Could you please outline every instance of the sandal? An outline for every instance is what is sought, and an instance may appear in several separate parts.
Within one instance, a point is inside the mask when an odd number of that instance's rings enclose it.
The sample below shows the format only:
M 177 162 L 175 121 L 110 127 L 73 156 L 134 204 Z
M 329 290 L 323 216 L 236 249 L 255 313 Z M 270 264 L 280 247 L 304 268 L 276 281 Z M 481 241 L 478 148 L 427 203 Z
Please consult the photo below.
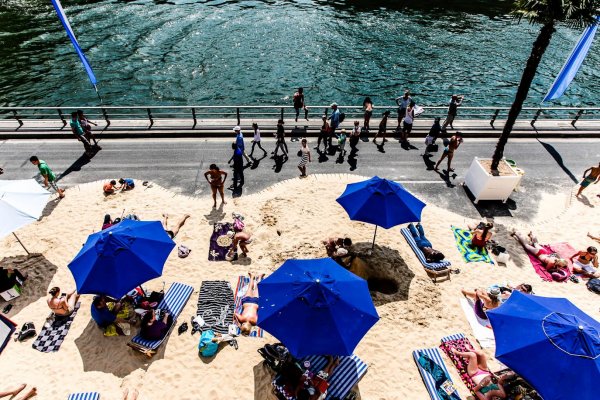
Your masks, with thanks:
M 575 283 L 579 283 L 580 282 L 578 277 L 575 275 L 571 275 L 569 279 L 571 279 L 569 280 Z

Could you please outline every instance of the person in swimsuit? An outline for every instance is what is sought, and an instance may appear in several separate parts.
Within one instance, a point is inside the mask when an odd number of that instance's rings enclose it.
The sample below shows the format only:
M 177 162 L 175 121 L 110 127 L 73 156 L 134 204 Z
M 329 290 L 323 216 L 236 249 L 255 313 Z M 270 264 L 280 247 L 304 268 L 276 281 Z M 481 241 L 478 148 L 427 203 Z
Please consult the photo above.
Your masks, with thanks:
M 487 310 L 494 309 L 501 305 L 501 291 L 498 287 L 493 287 L 488 290 L 482 288 L 478 288 L 473 291 L 469 291 L 461 288 L 461 293 L 466 297 L 471 299 L 475 302 L 474 306 L 474 310 L 477 316 L 483 319 L 488 319 L 485 313 Z
M 493 223 L 480 223 L 476 226 L 468 225 L 468 229 L 472 231 L 472 238 L 471 242 L 472 246 L 481 248 L 485 248 L 487 244 L 491 239 L 493 234 L 492 234 L 491 230 L 494 226 Z
M 217 190 L 221 196 L 222 204 L 227 204 L 224 199 L 224 184 L 227 177 L 227 172 L 220 170 L 216 164 L 211 164 L 208 171 L 205 172 L 204 175 L 208 183 L 210 184 L 212 192 L 212 196 L 214 201 L 213 208 L 216 208 L 217 203 L 216 200 Z
M 61 292 L 59 287 L 54 287 L 50 289 L 49 293 L 51 297 L 47 300 L 47 304 L 56 316 L 69 316 L 74 310 L 78 300 L 79 296 L 75 290 L 65 296 L 60 296 Z
M 454 151 L 463 143 L 462 137 L 457 135 L 453 135 L 450 140 L 447 147 L 445 147 L 443 152 L 440 158 L 436 164 L 434 168 L 437 172 L 439 166 L 443 160 L 447 157 L 448 158 L 447 171 L 452 173 L 455 169 L 451 168 L 451 163 L 454 155 Z
M 597 247 L 589 246 L 586 251 L 580 251 L 575 254 L 570 258 L 573 263 L 573 268 L 576 273 L 581 273 L 587 277 L 591 277 L 596 278 L 600 277 L 600 273 L 598 269 L 598 262 Z
M 370 128 L 369 124 L 373 113 L 373 103 L 370 97 L 366 97 L 363 102 L 364 118 L 363 126 L 366 131 L 369 132 Z
M 306 171 L 308 162 L 312 162 L 311 158 L 311 154 L 309 149 L 307 145 L 307 139 L 303 138 L 301 142 L 301 149 L 299 153 L 300 155 L 301 153 L 301 160 L 299 164 L 298 165 L 298 169 L 299 169 L 301 173 L 300 177 L 302 178 L 307 177 Z
M 560 269 L 568 267 L 568 262 L 557 254 L 551 253 L 540 245 L 539 244 L 537 238 L 530 231 L 528 235 L 529 241 L 523 235 L 518 232 L 512 232 L 511 236 L 515 237 L 521 244 L 527 252 L 533 255 L 541 261 L 545 268 L 549 271 Z
M 491 400 L 496 398 L 505 399 L 507 396 L 503 386 L 504 380 L 513 374 L 506 374 L 499 377 L 490 372 L 485 354 L 481 350 L 473 349 L 470 351 L 462 352 L 455 348 L 450 349 L 455 355 L 467 359 L 467 373 L 472 380 L 476 385 L 473 390 L 479 400 Z
M 28 391 L 24 394 L 22 396 L 16 397 L 18 395 L 26 388 L 26 384 L 22 384 L 12 390 L 0 391 L 0 398 L 9 397 L 14 400 L 25 400 L 34 397 L 37 393 L 37 388 L 33 387 Z
M 591 183 L 597 184 L 600 179 L 600 164 L 596 167 L 591 167 L 584 171 L 583 178 L 582 182 L 580 183 L 580 187 L 576 195 L 576 196 L 580 196 L 584 189 L 586 189 Z
M 327 116 L 323 114 L 322 119 L 323 123 L 318 136 L 317 145 L 317 146 L 313 148 L 316 149 L 319 153 L 320 149 L 320 145 L 322 141 L 324 144 L 324 149 L 325 153 L 327 151 L 328 141 L 329 132 L 330 128 L 329 124 L 327 120 Z
M 163 214 L 163 226 L 166 232 L 170 237 L 172 239 L 174 239 L 177 235 L 182 226 L 184 225 L 186 221 L 190 216 L 189 214 L 185 214 L 182 219 L 178 222 L 175 228 L 171 230 L 168 229 L 168 214 Z
M 257 285 L 257 278 L 250 272 L 248 273 L 250 280 L 248 289 L 245 295 L 242 299 L 242 306 L 243 310 L 241 314 L 237 313 L 234 313 L 234 317 L 240 326 L 240 330 L 242 335 L 246 336 L 250 334 L 252 327 L 256 325 L 258 317 L 258 307 L 259 295 Z M 264 275 L 261 275 L 261 279 L 265 276 Z

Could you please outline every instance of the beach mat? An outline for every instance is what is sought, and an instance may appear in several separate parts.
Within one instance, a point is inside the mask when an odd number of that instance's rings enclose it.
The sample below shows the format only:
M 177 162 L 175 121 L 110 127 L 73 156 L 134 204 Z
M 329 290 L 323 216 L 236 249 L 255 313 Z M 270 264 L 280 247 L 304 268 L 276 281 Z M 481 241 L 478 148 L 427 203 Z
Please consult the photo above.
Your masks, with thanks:
M 41 352 L 54 352 L 58 351 L 68 333 L 68 332 L 73 321 L 76 316 L 81 303 L 77 303 L 71 315 L 64 319 L 55 320 L 51 322 L 47 321 L 44 325 L 33 344 L 32 345 L 33 348 Z
M 474 311 L 474 303 L 469 299 L 463 297 L 460 299 L 460 303 L 467 320 L 471 327 L 474 335 L 482 348 L 488 348 L 495 347 L 495 339 L 491 324 L 488 320 L 483 319 L 477 316 Z
M 570 257 L 577 252 L 570 244 L 565 242 L 558 243 L 549 245 L 542 245 L 543 248 L 552 253 L 557 253 L 563 258 L 567 260 L 568 263 L 569 273 L 570 276 L 573 272 L 573 266 Z M 537 257 L 533 255 L 528 252 L 526 252 L 535 271 L 544 281 L 550 282 L 554 281 L 551 274 L 546 269 L 542 263 Z M 568 282 L 568 279 L 564 280 Z
M 242 301 L 246 294 L 249 286 L 250 280 L 249 276 L 239 276 L 238 281 L 236 286 L 234 302 L 235 306 L 235 313 L 241 314 L 243 310 Z M 263 329 L 255 325 L 250 332 L 249 336 L 254 337 L 263 337 L 264 332 Z M 240 330 L 236 323 L 237 329 L 237 333 L 239 336 Z M 257 282 L 261 281 L 260 277 L 258 277 Z
M 451 350 L 453 347 L 462 352 L 469 351 L 473 347 L 468 339 L 462 333 L 448 336 L 441 339 L 441 343 L 440 347 L 455 366 L 463 382 L 474 396 L 473 389 L 476 385 L 467 372 L 467 362 L 461 357 L 454 354 Z
M 471 245 L 472 234 L 470 230 L 452 226 L 451 228 L 454 234 L 457 247 L 465 262 L 484 262 L 494 264 L 486 248 L 475 247 Z
M 229 329 L 229 325 L 233 324 L 234 302 L 234 295 L 230 283 L 226 281 L 203 281 L 201 285 L 198 301 L 197 310 L 197 315 L 201 317 L 205 323 L 201 328 L 201 332 L 211 329 L 216 333 L 227 334 Z
M 225 261 L 225 257 L 230 248 L 232 243 L 232 239 L 227 236 L 227 232 L 233 229 L 232 224 L 227 222 L 228 223 L 215 223 L 213 227 L 213 232 L 210 239 L 209 247 L 208 260 L 211 261 Z
M 0 314 L 0 355 L 8 343 L 12 335 L 16 329 L 16 324 L 12 321 L 6 317 Z

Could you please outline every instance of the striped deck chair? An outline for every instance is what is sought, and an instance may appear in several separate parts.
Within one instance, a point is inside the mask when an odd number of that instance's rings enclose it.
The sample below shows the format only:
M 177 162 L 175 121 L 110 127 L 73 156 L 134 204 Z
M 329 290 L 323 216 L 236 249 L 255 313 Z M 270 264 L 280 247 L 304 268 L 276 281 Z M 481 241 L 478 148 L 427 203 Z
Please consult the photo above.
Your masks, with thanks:
M 416 243 L 409 229 L 404 227 L 400 229 L 402 234 L 412 249 L 423 266 L 428 275 L 433 278 L 435 284 L 436 283 L 437 277 L 440 276 L 446 275 L 449 280 L 450 278 L 450 272 L 451 272 L 449 268 L 451 264 L 449 261 L 445 261 L 436 263 L 431 263 L 427 262 L 423 253 L 419 248 Z
M 353 355 L 346 357 L 342 357 L 338 366 L 334 369 L 332 375 L 328 378 L 329 387 L 327 391 L 327 395 L 326 400 L 343 399 L 362 378 L 366 374 L 368 367 L 366 363 L 361 360 L 358 356 Z M 327 358 L 323 356 L 310 356 L 303 359 L 302 362 L 308 360 L 311 364 L 310 369 L 315 373 L 323 369 L 327 364 Z
M 83 393 L 77 393 L 71 394 L 68 396 L 68 400 L 97 400 L 101 399 L 99 393 L 95 392 L 87 392 Z
M 177 282 L 172 284 L 165 294 L 164 297 L 157 307 L 158 309 L 168 311 L 173 318 L 173 322 L 169 330 L 161 340 L 151 341 L 143 339 L 139 334 L 132 338 L 128 345 L 132 348 L 145 354 L 149 357 L 153 356 L 156 352 L 156 350 L 169 336 L 177 322 L 177 318 L 183 309 L 193 291 L 193 287 Z
M 468 338 L 462 333 L 451 335 L 442 338 L 440 347 L 456 367 L 463 382 L 472 393 L 474 395 L 473 389 L 476 385 L 467 372 L 467 362 L 460 357 L 451 352 L 451 348 L 455 348 L 461 351 L 470 351 L 473 347 Z
M 247 292 L 250 280 L 249 276 L 239 276 L 238 280 L 234 294 L 234 300 L 235 312 L 242 315 L 243 309 L 242 300 L 246 293 Z M 263 329 L 255 325 L 248 336 L 253 337 L 263 337 L 264 333 Z M 240 335 L 240 328 L 236 322 L 237 335 Z M 260 279 L 257 281 L 260 282 Z
M 460 400 L 460 398 L 443 360 L 439 349 L 435 348 L 423 349 L 415 350 L 412 354 L 419 371 L 432 400 Z M 421 364 L 420 360 L 424 360 L 425 366 Z

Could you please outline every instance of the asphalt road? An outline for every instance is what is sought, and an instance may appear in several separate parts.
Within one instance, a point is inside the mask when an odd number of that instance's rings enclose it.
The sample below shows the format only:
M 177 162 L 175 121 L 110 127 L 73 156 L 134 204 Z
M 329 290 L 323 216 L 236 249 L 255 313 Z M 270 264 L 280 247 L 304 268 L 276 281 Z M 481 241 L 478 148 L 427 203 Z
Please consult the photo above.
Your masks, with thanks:
M 474 206 L 461 184 L 467 168 L 474 157 L 490 157 L 494 151 L 495 139 L 469 139 L 456 151 L 453 165 L 457 173 L 449 177 L 441 171 L 437 173 L 430 168 L 441 153 L 434 153 L 428 171 L 425 159 L 421 156 L 424 146 L 417 138 L 413 144 L 419 148 L 405 149 L 392 138 L 382 149 L 369 142 L 360 142 L 355 164 L 346 157 L 341 161 L 335 156 L 319 156 L 313 151 L 313 161 L 308 168 L 309 173 L 351 173 L 367 176 L 376 175 L 401 182 L 410 190 L 426 202 L 455 210 L 468 217 L 489 216 L 513 216 L 525 219 L 546 193 L 566 192 L 572 189 L 584 170 L 600 161 L 600 139 L 515 139 L 508 144 L 504 155 L 518 162 L 518 167 L 526 171 L 520 192 L 514 194 L 506 205 L 496 202 L 482 202 Z M 39 177 L 37 169 L 27 161 L 31 155 L 36 155 L 47 162 L 59 177 L 60 186 L 67 187 L 92 181 L 124 177 L 131 177 L 138 180 L 150 180 L 179 193 L 202 196 L 210 194 L 210 190 L 202 174 L 212 162 L 226 169 L 233 139 L 107 139 L 101 142 L 102 149 L 91 160 L 84 155 L 82 145 L 74 140 L 12 140 L 0 141 L 0 165 L 5 171 L 1 179 L 21 179 Z M 269 154 L 245 169 L 245 184 L 240 195 L 255 193 L 277 182 L 298 176 L 299 142 L 288 142 L 291 157 L 282 165 L 269 157 L 275 142 L 266 138 L 263 142 Z M 262 156 L 262 152 L 257 148 L 254 156 Z

